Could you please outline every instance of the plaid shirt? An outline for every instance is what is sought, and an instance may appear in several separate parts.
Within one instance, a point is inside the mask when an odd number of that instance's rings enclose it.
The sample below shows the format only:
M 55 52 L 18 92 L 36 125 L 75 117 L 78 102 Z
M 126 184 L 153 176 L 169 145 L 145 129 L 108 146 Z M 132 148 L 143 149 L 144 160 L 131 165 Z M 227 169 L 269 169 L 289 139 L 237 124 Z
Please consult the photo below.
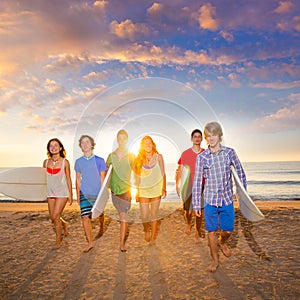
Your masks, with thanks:
M 204 202 L 213 206 L 222 206 L 222 200 L 227 206 L 233 202 L 233 185 L 230 165 L 234 165 L 234 166 L 246 190 L 246 177 L 243 169 L 238 157 L 233 149 L 221 145 L 221 149 L 218 153 L 214 153 L 208 148 L 197 157 L 195 174 L 192 195 L 192 199 L 194 210 L 199 210 L 202 206 L 201 201 L 203 185 L 204 183 L 204 189 L 203 194 Z

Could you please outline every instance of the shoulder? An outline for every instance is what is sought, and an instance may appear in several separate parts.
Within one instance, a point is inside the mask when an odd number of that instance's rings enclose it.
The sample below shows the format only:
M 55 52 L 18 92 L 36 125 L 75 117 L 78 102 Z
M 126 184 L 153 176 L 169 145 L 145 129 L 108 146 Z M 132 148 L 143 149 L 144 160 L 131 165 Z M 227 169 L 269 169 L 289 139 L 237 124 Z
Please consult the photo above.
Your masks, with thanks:
M 128 152 L 128 157 L 129 155 L 130 159 L 135 159 L 136 157 L 136 155 L 134 153 Z
M 76 163 L 80 162 L 83 158 L 83 156 L 82 156 L 78 158 L 77 158 L 75 162 Z
M 201 152 L 198 157 L 201 157 L 209 155 L 211 153 L 208 147 L 207 149 L 203 149 L 205 150 Z
M 95 158 L 95 160 L 100 162 L 104 162 L 104 159 L 103 158 L 96 155 L 94 156 Z
M 234 154 L 235 152 L 235 150 L 233 148 L 225 146 L 222 146 L 222 148 L 226 153 L 230 154 Z
M 112 156 L 114 152 L 110 153 L 107 157 L 106 162 L 111 160 L 111 156 Z
M 157 155 L 157 160 L 159 161 L 163 161 L 163 155 L 158 153 L 159 154 L 155 154 Z
M 187 148 L 189 149 L 184 150 L 181 155 L 182 156 L 190 155 L 193 151 L 192 152 L 192 148 Z

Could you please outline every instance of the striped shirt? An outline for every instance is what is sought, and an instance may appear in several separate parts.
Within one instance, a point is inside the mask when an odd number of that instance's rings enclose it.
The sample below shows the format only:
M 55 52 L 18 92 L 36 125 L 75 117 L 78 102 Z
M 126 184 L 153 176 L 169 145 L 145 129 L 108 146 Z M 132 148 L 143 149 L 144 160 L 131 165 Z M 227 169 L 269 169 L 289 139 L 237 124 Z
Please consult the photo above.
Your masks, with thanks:
M 230 165 L 234 166 L 241 181 L 246 190 L 246 178 L 245 173 L 236 153 L 232 148 L 226 147 L 221 145 L 220 151 L 218 153 L 214 153 L 208 148 L 197 157 L 195 174 L 192 195 L 192 199 L 194 210 L 200 210 L 203 206 L 201 202 L 203 183 L 204 187 L 203 196 L 205 204 L 209 204 L 213 206 L 222 206 L 222 201 L 226 205 L 233 203 L 233 185 Z

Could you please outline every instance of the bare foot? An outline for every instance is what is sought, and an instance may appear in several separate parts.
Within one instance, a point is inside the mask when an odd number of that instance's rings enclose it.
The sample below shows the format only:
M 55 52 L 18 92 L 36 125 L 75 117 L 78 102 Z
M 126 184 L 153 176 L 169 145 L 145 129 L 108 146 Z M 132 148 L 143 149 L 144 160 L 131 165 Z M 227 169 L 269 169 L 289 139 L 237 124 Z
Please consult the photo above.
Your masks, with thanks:
M 188 235 L 192 234 L 191 233 L 191 225 L 190 224 L 186 224 L 185 233 Z
M 68 224 L 67 222 L 62 222 L 63 227 L 64 231 L 64 235 L 65 237 L 69 235 Z
M 127 248 L 126 250 L 125 245 L 121 246 L 120 247 L 120 251 L 123 252 L 127 252 Z
M 96 236 L 95 236 L 93 240 L 95 241 L 96 240 L 103 236 L 103 231 L 100 230 Z
M 151 239 L 149 243 L 150 245 L 154 245 L 156 242 L 156 240 L 152 238 Z
M 227 244 L 221 244 L 220 242 L 220 246 L 222 253 L 225 255 L 223 256 L 229 257 L 231 256 L 231 252 L 230 249 L 225 245 Z
M 217 269 L 219 265 L 218 263 L 214 262 L 212 262 L 210 266 L 209 265 L 208 270 L 211 272 L 215 272 Z
M 93 244 L 89 244 L 84 248 L 83 252 L 86 253 L 90 251 L 92 248 L 93 250 Z
M 200 242 L 200 237 L 196 231 L 195 236 L 195 244 L 199 244 Z
M 57 242 L 52 248 L 52 250 L 58 250 L 60 248 L 61 244 L 57 244 Z
M 146 231 L 145 234 L 145 239 L 148 243 L 149 241 L 150 243 L 151 237 L 150 231 Z

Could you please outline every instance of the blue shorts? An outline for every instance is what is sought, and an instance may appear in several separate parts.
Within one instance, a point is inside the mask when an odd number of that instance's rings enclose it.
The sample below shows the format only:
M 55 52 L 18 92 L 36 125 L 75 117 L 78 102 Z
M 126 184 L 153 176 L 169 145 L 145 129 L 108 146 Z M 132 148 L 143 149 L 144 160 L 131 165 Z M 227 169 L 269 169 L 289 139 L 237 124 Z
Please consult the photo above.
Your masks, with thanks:
M 205 228 L 208 231 L 216 231 L 219 229 L 226 231 L 232 232 L 234 229 L 234 207 L 233 203 L 227 206 L 223 203 L 222 202 L 222 207 L 210 206 L 212 205 L 206 204 L 204 208 Z
M 95 196 L 84 195 L 81 191 L 80 194 L 80 203 L 81 217 L 86 217 L 86 216 L 91 218 L 91 212 L 92 208 L 95 203 L 97 197 Z

